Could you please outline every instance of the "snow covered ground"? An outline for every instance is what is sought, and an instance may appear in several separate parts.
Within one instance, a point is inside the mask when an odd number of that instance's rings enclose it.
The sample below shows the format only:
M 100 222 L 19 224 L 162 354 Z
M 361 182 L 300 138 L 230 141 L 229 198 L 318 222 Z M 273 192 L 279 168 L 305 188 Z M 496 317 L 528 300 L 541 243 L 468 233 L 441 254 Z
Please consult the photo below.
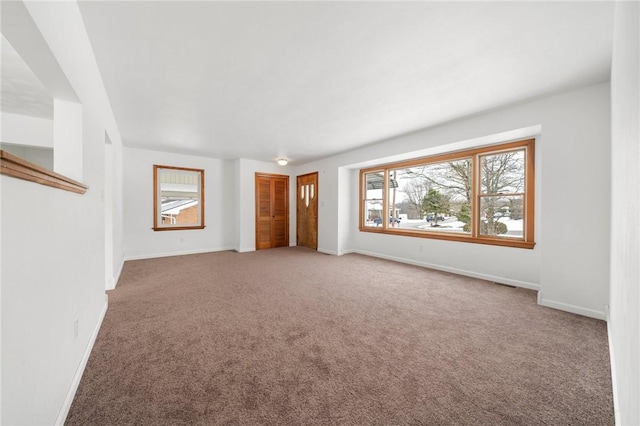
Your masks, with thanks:
M 458 221 L 456 217 L 449 217 L 442 221 L 438 221 L 438 226 L 436 227 L 432 226 L 432 222 L 428 222 L 423 220 L 415 220 L 407 219 L 402 221 L 399 227 L 401 229 L 421 229 L 434 231 L 453 232 L 463 232 L 462 229 L 465 223 Z M 508 227 L 506 236 L 522 236 L 523 226 L 523 220 L 512 220 L 507 217 L 497 219 Z

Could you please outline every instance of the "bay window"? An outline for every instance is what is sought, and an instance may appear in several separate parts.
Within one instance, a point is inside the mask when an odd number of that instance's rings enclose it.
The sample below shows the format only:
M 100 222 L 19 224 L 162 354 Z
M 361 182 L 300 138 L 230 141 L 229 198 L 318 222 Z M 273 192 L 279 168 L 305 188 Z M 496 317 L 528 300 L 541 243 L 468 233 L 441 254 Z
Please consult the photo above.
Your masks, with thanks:
M 360 209 L 360 231 L 373 232 L 526 248 L 534 248 L 534 139 L 520 141 L 478 148 L 380 166 L 361 170 Z

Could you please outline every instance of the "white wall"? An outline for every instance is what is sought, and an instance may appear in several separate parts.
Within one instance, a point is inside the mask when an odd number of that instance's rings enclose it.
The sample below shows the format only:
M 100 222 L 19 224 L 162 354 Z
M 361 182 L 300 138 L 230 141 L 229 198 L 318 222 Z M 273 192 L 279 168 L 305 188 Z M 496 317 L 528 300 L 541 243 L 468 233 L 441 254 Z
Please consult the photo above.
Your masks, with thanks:
M 544 140 L 541 169 L 542 175 L 541 247 L 542 251 L 539 299 L 542 304 L 598 318 L 605 319 L 605 308 L 608 304 L 609 266 L 610 182 L 610 116 L 609 85 L 605 84 L 574 92 L 552 100 L 552 105 L 539 105 L 544 108 L 543 129 Z
M 91 188 L 85 195 L 79 195 L 3 176 L 1 178 L 2 187 L 2 424 L 53 424 L 59 414 L 95 327 L 105 306 L 104 288 L 103 219 L 99 191 Z M 81 180 L 92 188 L 100 188 L 102 167 L 90 157 L 96 154 L 88 151 L 85 159 L 90 167 Z M 85 140 L 96 142 L 104 130 L 91 121 L 91 116 L 84 116 Z M 74 338 L 74 322 L 78 318 L 79 336 Z
M 239 252 L 249 250 L 241 250 L 240 244 L 241 238 L 241 223 L 244 216 L 243 210 L 246 208 L 241 202 L 240 197 L 236 194 L 240 194 L 242 189 L 241 187 L 242 163 L 241 159 L 237 159 L 233 161 L 233 179 L 234 195 L 233 206 L 235 214 L 233 216 L 234 221 L 233 236 L 232 238 L 234 251 L 235 250 Z
M 112 256 L 113 264 L 106 267 L 112 269 L 112 278 L 113 286 L 117 285 L 124 263 L 124 193 L 123 150 L 122 143 L 114 143 L 113 138 L 109 137 L 112 142 L 111 151 L 113 164 L 112 169 L 112 222 L 111 226 L 113 235 L 112 242 L 113 255 Z
M 255 250 L 255 173 L 281 174 L 289 176 L 290 169 L 273 163 L 246 159 L 224 160 L 206 157 L 176 154 L 130 148 L 124 148 L 124 179 L 126 183 L 124 193 L 124 247 L 126 259 L 134 259 L 224 250 L 233 250 L 244 252 Z M 205 169 L 205 230 L 152 231 L 153 219 L 153 164 Z M 291 204 L 290 209 L 290 241 L 295 244 L 295 199 L 292 197 L 295 190 L 295 177 L 290 177 Z
M 77 101 L 76 93 L 83 98 L 83 106 L 89 99 L 102 120 L 102 125 L 112 142 L 114 154 L 113 163 L 113 171 L 114 211 L 113 215 L 114 249 L 113 262 L 114 278 L 116 282 L 123 265 L 123 184 L 122 139 L 94 57 L 91 45 L 84 26 L 83 20 L 76 2 L 50 2 L 28 1 L 26 6 L 30 15 L 36 23 L 45 39 L 43 43 L 39 43 L 37 38 L 30 38 L 28 42 L 29 46 L 34 46 L 34 51 L 22 56 L 40 80 L 55 97 L 69 101 Z M 21 22 L 11 22 L 11 31 L 25 32 L 25 25 Z M 34 69 L 29 58 L 36 58 L 38 63 L 49 67 L 43 71 Z M 47 59 L 47 50 L 51 48 L 56 58 Z M 69 80 L 73 86 L 73 94 L 67 87 Z M 3 34 L 8 24 L 3 21 Z M 60 65 L 61 70 L 50 65 Z M 13 44 L 16 49 L 22 44 Z M 7 6 L 3 3 L 3 14 Z
M 126 183 L 124 191 L 124 250 L 126 259 L 135 259 L 233 249 L 240 252 L 255 251 L 255 173 L 262 173 L 288 175 L 290 180 L 290 244 L 295 246 L 295 176 L 291 176 L 289 167 L 280 166 L 275 163 L 247 159 L 223 160 L 213 158 L 169 153 L 131 148 L 124 148 L 124 179 Z M 153 164 L 197 168 L 205 169 L 205 230 L 166 231 L 158 232 L 152 230 L 153 221 Z
M 608 231 L 609 213 L 607 208 L 594 208 L 593 200 L 600 200 L 606 207 L 609 199 L 609 84 L 602 83 L 585 88 L 487 113 L 395 138 L 296 168 L 295 175 L 319 170 L 319 251 L 336 254 L 354 251 L 437 268 L 530 288 L 539 289 L 541 303 L 602 319 L 608 300 L 609 248 Z M 379 162 L 393 161 L 486 143 L 537 134 L 536 150 L 536 247 L 532 250 L 358 232 L 358 189 L 357 168 Z M 344 168 L 356 169 L 351 173 L 345 173 Z M 348 196 L 355 201 L 347 203 Z
M 102 146 L 100 142 L 105 129 L 90 111 L 83 119 L 83 137 L 86 147 L 83 163 L 88 166 L 81 180 L 90 187 L 86 194 L 80 195 L 8 177 L 2 176 L 2 380 L 2 424 L 53 424 L 59 416 L 87 347 L 106 307 L 104 293 L 104 254 L 103 213 L 100 189 L 103 183 Z M 74 336 L 74 320 L 78 320 L 78 337 Z
M 48 75 L 66 76 L 82 106 L 82 154 L 79 180 L 89 186 L 87 193 L 80 195 L 5 176 L 0 176 L 2 233 L 1 238 L 1 367 L 1 424 L 61 424 L 66 416 L 106 308 L 105 290 L 104 218 L 105 210 L 101 196 L 104 188 L 104 131 L 108 129 L 115 147 L 122 144 L 77 6 L 76 2 L 56 3 L 36 2 L 27 4 L 26 10 L 22 3 L 3 4 L 3 35 L 7 28 L 5 19 L 10 15 L 11 26 L 20 36 L 34 30 L 38 37 L 43 37 L 54 61 L 42 61 L 48 66 L 54 65 L 60 69 Z M 17 50 L 30 48 L 31 43 L 13 43 Z M 29 52 L 22 57 L 42 57 L 39 52 Z M 16 17 L 29 18 L 26 22 L 18 22 Z M 76 319 L 78 325 L 77 336 L 73 333 Z M 9 13 L 21 7 L 17 16 Z M 52 93 L 61 89 L 58 81 Z M 117 157 L 114 162 L 115 169 L 120 161 Z M 122 184 L 114 181 L 115 188 Z
M 105 132 L 104 155 L 104 189 L 102 195 L 104 207 L 105 255 L 105 289 L 108 290 L 115 288 L 116 283 L 114 279 L 112 265 L 115 263 L 113 257 L 114 253 L 113 246 L 114 242 L 113 223 L 114 204 L 113 197 L 113 186 L 114 182 L 113 169 L 113 148 Z
M 53 170 L 54 161 L 53 150 L 52 148 L 44 148 L 21 145 L 17 145 L 2 143 L 0 145 L 0 149 L 17 156 L 27 161 L 35 164 L 49 170 Z
M 234 248 L 234 186 L 233 177 L 235 166 L 233 161 L 129 148 L 124 148 L 124 224 L 124 250 L 126 259 L 134 259 L 224 250 L 228 250 Z M 153 168 L 154 164 L 161 165 L 205 169 L 205 229 L 197 230 L 153 231 Z
M 83 112 L 82 105 L 78 103 L 54 99 L 54 129 L 53 133 L 54 143 L 54 171 L 76 180 L 81 180 L 83 174 L 82 165 L 83 146 L 82 119 Z
M 614 392 L 616 403 L 616 423 L 620 425 L 640 425 L 640 288 L 640 174 L 638 166 L 640 162 L 640 2 L 619 2 L 616 6 L 614 42 L 611 81 L 612 117 L 611 254 L 611 275 L 609 328 Z
M 26 116 L 17 114 L 2 112 L 1 114 L 0 141 L 13 144 L 25 145 L 44 148 L 53 148 L 53 120 Z
M 338 206 L 337 213 L 344 212 L 355 212 L 359 210 L 358 200 L 359 194 L 358 190 L 359 172 L 357 169 L 351 169 L 342 166 L 338 170 L 338 181 L 347 183 L 338 186 Z M 350 214 L 338 218 L 338 243 L 337 252 L 341 254 L 352 249 L 354 244 L 353 239 L 355 233 L 351 231 L 358 227 L 358 215 Z
M 0 115 L 0 148 L 31 162 L 51 170 L 53 170 L 53 120 L 26 116 L 17 114 L 2 112 Z

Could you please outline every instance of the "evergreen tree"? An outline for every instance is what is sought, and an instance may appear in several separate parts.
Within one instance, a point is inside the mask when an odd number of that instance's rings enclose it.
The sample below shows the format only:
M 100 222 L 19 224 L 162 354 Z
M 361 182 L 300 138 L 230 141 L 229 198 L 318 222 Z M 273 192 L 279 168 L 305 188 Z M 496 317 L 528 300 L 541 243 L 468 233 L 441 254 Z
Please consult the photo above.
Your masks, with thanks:
M 434 216 L 433 226 L 437 226 L 438 219 L 438 215 L 448 213 L 450 209 L 450 200 L 448 196 L 439 192 L 438 190 L 430 188 L 423 200 L 423 209 L 428 213 L 432 213 Z

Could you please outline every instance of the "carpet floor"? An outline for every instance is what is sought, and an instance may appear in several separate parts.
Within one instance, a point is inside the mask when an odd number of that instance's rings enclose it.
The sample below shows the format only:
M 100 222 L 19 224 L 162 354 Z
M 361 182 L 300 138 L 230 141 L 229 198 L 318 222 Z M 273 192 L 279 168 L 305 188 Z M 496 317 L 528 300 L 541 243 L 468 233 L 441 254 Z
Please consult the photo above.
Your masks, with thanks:
M 118 287 L 109 293 L 109 307 L 65 424 L 74 425 L 614 425 L 614 419 L 606 327 L 605 322 L 536 305 L 536 292 L 355 254 L 335 257 L 300 248 L 282 248 L 248 253 L 222 252 L 126 262 Z

